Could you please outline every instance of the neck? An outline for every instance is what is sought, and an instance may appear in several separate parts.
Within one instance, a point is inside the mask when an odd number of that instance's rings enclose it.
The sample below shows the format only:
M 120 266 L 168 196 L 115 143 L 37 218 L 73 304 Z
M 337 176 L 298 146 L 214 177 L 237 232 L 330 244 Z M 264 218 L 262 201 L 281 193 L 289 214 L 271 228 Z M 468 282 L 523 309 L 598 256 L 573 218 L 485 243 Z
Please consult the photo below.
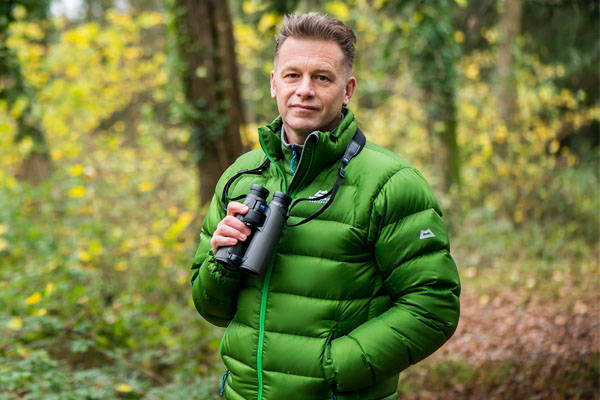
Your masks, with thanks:
M 287 140 L 288 144 L 303 145 L 307 137 L 312 131 L 304 133 L 302 132 L 295 132 L 294 130 L 287 128 L 285 122 L 283 124 L 283 134 Z M 329 125 L 317 130 L 324 132 L 333 132 L 341 122 L 345 114 L 340 113 L 340 117 L 332 121 Z

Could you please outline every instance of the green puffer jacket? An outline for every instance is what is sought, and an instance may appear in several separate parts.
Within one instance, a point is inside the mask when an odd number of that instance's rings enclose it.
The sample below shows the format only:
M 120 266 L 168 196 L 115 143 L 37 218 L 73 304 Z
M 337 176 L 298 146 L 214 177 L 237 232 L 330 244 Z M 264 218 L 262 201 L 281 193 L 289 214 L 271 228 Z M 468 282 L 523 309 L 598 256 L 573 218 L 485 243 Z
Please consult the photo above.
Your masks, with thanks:
M 210 245 L 211 236 L 225 213 L 219 203 L 224 185 L 238 170 L 255 168 L 262 163 L 266 151 L 273 161 L 262 175 L 242 175 L 230 188 L 230 197 L 247 194 L 252 184 L 257 183 L 273 191 L 284 191 L 296 198 L 305 198 L 330 189 L 336 180 L 341 157 L 357 128 L 357 122 L 349 108 L 344 110 L 345 116 L 336 131 L 312 133 L 307 140 L 294 176 L 290 172 L 291 151 L 280 142 L 281 118 L 258 130 L 262 148 L 242 155 L 222 176 L 202 227 L 200 242 L 192 267 L 193 301 L 201 316 L 215 325 L 227 327 L 219 349 L 227 370 L 223 387 L 225 398 L 235 400 L 258 399 L 304 400 L 347 399 L 396 399 L 399 372 L 430 355 L 450 338 L 458 323 L 460 284 L 456 266 L 450 255 L 447 233 L 437 202 L 429 186 L 419 172 L 392 153 L 368 142 L 362 151 L 346 167 L 347 174 L 331 206 L 317 218 L 301 226 L 284 228 L 273 261 L 262 277 L 243 276 L 225 269 L 215 261 Z M 323 202 L 305 201 L 293 209 L 288 223 L 296 223 L 314 214 L 323 206 Z

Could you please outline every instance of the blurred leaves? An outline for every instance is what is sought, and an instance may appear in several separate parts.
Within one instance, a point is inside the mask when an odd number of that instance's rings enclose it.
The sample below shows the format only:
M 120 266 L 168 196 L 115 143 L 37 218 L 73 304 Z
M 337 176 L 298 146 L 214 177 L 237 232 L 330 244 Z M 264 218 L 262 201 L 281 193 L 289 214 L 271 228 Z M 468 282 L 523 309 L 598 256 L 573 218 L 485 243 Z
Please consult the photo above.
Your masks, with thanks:
M 221 331 L 201 321 L 190 302 L 189 269 L 202 219 L 197 200 L 197 179 L 186 147 L 191 129 L 182 122 L 190 112 L 176 70 L 181 67 L 172 55 L 173 40 L 166 33 L 171 16 L 152 11 L 107 11 L 103 22 L 76 22 L 57 16 L 44 23 L 27 18 L 27 9 L 18 9 L 6 40 L 31 91 L 11 101 L 0 100 L 0 400 L 17 398 L 72 399 L 146 398 L 151 399 L 213 398 L 218 392 L 218 350 Z M 278 2 L 251 0 L 231 3 L 236 15 L 235 31 L 248 123 L 243 129 L 243 143 L 256 146 L 256 127 L 274 119 L 277 109 L 269 94 L 269 74 L 273 65 L 273 37 L 283 13 L 296 8 L 325 10 L 353 25 L 359 40 L 354 72 L 359 86 L 350 105 L 369 139 L 389 148 L 418 167 L 433 185 L 453 233 L 452 250 L 465 285 L 461 331 L 430 363 L 403 373 L 400 390 L 405 396 L 487 397 L 499 396 L 528 397 L 544 394 L 543 378 L 564 396 L 585 397 L 592 390 L 584 380 L 597 373 L 597 300 L 598 209 L 598 148 L 569 138 L 587 138 L 600 119 L 597 93 L 572 84 L 573 60 L 557 61 L 539 54 L 535 35 L 522 35 L 517 40 L 514 69 L 519 107 L 514 126 L 503 125 L 496 105 L 495 72 L 498 32 L 492 21 L 482 28 L 448 25 L 442 40 L 452 40 L 456 97 L 457 131 L 463 166 L 462 190 L 441 191 L 431 138 L 445 127 L 428 119 L 430 105 L 411 54 L 427 47 L 427 38 L 441 33 L 427 22 L 434 14 L 429 1 L 416 1 L 399 8 L 393 1 Z M 16 141 L 17 120 L 29 108 L 32 118 L 41 122 L 55 166 L 54 174 L 36 187 L 14 177 L 23 160 L 38 146 L 31 138 Z M 478 24 L 473 2 L 457 1 L 443 3 L 455 12 L 472 12 Z M 532 391 L 509 391 L 532 381 Z

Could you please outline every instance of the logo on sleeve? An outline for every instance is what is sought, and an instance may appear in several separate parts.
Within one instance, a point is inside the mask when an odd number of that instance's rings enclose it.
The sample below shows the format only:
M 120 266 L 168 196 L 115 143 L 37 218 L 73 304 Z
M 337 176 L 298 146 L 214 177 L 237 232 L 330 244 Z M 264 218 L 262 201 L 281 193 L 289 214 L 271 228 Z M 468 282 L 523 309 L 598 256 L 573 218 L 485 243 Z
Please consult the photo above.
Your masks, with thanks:
M 430 230 L 432 229 L 424 229 L 426 230 L 421 230 L 420 233 L 419 239 L 424 239 L 428 238 L 435 237 L 435 234 Z

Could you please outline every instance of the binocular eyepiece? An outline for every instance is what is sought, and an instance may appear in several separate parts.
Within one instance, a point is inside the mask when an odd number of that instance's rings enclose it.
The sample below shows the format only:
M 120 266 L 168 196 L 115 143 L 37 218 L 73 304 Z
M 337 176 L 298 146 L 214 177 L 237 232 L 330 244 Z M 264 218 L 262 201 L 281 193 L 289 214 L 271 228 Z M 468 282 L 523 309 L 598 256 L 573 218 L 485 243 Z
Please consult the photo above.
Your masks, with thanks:
M 240 241 L 232 246 L 220 247 L 215 254 L 215 259 L 228 269 L 234 271 L 240 270 L 253 275 L 261 275 L 265 270 L 273 252 L 288 215 L 288 209 L 291 202 L 291 197 L 279 191 L 275 192 L 271 201 L 267 204 L 266 199 L 270 193 L 267 189 L 257 184 L 253 184 L 243 203 L 250 208 L 246 214 L 235 214 L 236 218 L 243 222 L 250 228 L 251 232 L 245 241 Z

